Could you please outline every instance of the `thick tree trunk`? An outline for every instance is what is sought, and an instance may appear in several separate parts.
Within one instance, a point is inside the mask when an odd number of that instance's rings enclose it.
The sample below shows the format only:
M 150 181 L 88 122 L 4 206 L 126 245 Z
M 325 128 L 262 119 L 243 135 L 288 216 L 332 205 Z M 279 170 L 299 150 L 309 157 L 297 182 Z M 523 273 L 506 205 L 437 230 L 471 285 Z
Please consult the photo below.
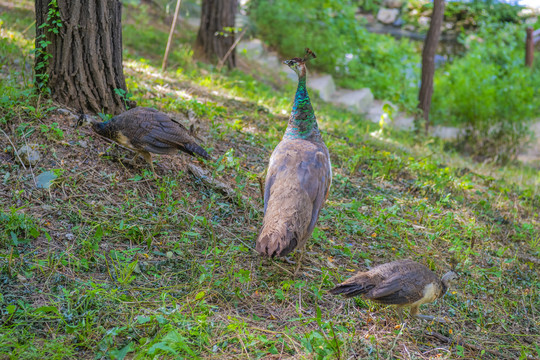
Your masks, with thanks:
M 48 89 L 53 100 L 64 105 L 84 112 L 118 114 L 126 110 L 125 102 L 121 94 L 126 94 L 126 86 L 123 72 L 122 59 L 121 0 L 89 0 L 81 1 L 59 0 L 35 0 L 36 18 L 36 52 L 35 67 L 37 88 Z M 60 22 L 61 26 L 56 25 L 56 21 Z
M 435 69 L 435 63 L 434 59 L 438 43 L 440 37 L 445 5 L 444 0 L 434 0 L 434 7 L 431 19 L 430 27 L 425 40 L 422 56 L 422 64 L 421 87 L 419 93 L 419 102 L 418 107 L 420 110 L 420 116 L 423 116 L 426 135 L 429 129 L 429 115 L 433 90 L 433 81 Z M 419 125 L 417 121 L 417 131 L 419 131 Z
M 235 41 L 235 37 L 234 33 L 231 29 L 235 27 L 235 15 L 237 7 L 237 0 L 203 0 L 202 5 L 201 22 L 196 42 L 196 53 L 198 57 L 210 62 L 216 63 L 224 57 Z M 236 58 L 234 50 L 227 59 L 225 63 L 230 68 L 236 67 Z

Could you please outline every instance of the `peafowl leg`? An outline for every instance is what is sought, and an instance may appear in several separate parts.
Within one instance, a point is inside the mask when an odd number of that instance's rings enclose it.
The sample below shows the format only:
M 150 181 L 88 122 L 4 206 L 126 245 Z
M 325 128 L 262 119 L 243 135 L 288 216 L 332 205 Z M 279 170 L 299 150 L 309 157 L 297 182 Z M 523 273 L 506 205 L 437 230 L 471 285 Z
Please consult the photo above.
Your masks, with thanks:
M 397 309 L 400 321 L 400 325 L 401 323 L 403 327 L 404 322 L 403 319 L 403 308 L 400 306 L 398 306 Z
M 267 169 L 264 170 L 264 171 L 258 174 L 257 175 L 257 180 L 259 184 L 259 187 L 262 200 L 264 201 L 264 186 Z
M 157 180 L 157 173 L 156 175 L 155 169 L 153 165 L 152 157 L 151 153 L 144 151 L 143 153 L 142 151 L 138 153 L 150 164 L 152 171 L 154 179 L 155 180 Z
M 305 244 L 301 249 L 300 251 L 299 249 L 300 255 L 297 264 L 296 268 L 293 275 L 293 276 L 297 277 L 296 276 L 301 266 L 303 257 L 305 250 Z

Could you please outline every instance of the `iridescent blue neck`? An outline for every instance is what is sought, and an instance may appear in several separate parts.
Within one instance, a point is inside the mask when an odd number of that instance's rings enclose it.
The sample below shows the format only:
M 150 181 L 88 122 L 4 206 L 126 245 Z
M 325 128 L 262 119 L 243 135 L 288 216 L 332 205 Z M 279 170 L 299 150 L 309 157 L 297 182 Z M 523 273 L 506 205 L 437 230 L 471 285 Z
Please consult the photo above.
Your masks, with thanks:
M 298 85 L 294 101 L 294 103 L 287 129 L 284 135 L 284 138 L 293 139 L 306 139 L 315 136 L 320 135 L 315 116 L 306 87 L 306 76 L 304 71 L 299 77 Z

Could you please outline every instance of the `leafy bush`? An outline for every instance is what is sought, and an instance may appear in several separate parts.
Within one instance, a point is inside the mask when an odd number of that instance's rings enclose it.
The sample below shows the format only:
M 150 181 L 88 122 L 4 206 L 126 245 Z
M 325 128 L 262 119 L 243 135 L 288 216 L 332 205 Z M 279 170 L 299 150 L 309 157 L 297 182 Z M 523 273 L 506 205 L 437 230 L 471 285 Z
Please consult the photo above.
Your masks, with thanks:
M 474 0 L 470 1 L 450 1 L 446 2 L 444 13 L 444 21 L 453 24 L 453 29 L 460 31 L 474 30 L 487 24 L 494 23 L 512 23 L 519 24 L 522 20 L 519 14 L 523 7 L 496 0 Z M 420 26 L 421 30 L 427 31 L 428 25 L 423 24 L 419 21 L 421 17 L 431 17 L 433 8 L 433 2 L 422 0 L 409 0 L 404 10 L 403 18 L 406 23 L 416 26 Z
M 480 155 L 490 154 L 503 162 L 512 159 L 519 149 L 528 133 L 526 122 L 540 113 L 540 74 L 524 67 L 523 38 L 524 30 L 519 26 L 512 24 L 492 24 L 487 26 L 475 36 L 470 36 L 465 42 L 469 50 L 465 56 L 447 65 L 436 74 L 431 115 L 434 122 L 445 122 L 467 128 L 466 144 L 474 144 L 474 152 Z
M 13 246 L 28 242 L 32 239 L 37 238 L 40 234 L 40 229 L 36 223 L 35 219 L 22 213 L 17 213 L 15 209 L 12 208 L 10 212 L 6 212 L 0 211 L 0 237 L 0 247 Z
M 292 2 L 287 0 L 276 0 L 272 1 L 256 0 L 252 2 L 250 15 L 256 25 L 258 33 L 266 42 L 275 47 L 286 57 L 300 56 L 306 46 L 311 48 L 319 55 L 312 65 L 322 71 L 332 73 L 339 85 L 350 88 L 370 87 L 377 98 L 385 98 L 404 105 L 415 107 L 419 57 L 407 40 L 396 40 L 389 36 L 373 34 L 368 32 L 354 16 L 358 5 L 356 2 L 333 0 L 301 0 Z

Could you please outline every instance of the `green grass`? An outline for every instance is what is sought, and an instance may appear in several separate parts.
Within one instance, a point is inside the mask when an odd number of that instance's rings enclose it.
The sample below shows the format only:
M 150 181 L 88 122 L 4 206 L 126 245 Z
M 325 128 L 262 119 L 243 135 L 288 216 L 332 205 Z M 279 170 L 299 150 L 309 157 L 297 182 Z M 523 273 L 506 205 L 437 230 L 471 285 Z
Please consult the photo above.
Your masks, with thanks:
M 105 358 L 197 358 L 220 359 L 294 358 L 301 359 L 460 358 L 525 359 L 538 357 L 539 260 L 540 244 L 538 172 L 532 169 L 475 164 L 444 149 L 444 143 L 400 133 L 383 132 L 360 117 L 312 100 L 332 158 L 334 177 L 330 196 L 308 245 L 302 270 L 296 279 L 290 273 L 295 267 L 282 261 L 262 260 L 253 250 L 262 215 L 256 175 L 265 169 L 270 154 L 284 132 L 294 90 L 293 85 L 276 86 L 276 81 L 258 73 L 257 77 L 237 71 L 219 74 L 210 66 L 186 62 L 161 75 L 158 40 L 167 29 L 141 31 L 137 42 L 124 33 L 127 60 L 125 66 L 128 88 L 140 105 L 154 106 L 186 120 L 190 114 L 202 140 L 214 159 L 200 165 L 234 189 L 236 197 L 228 198 L 191 175 L 183 162 L 197 162 L 184 156 L 160 156 L 156 169 L 161 178 L 155 181 L 142 159 L 134 167 L 121 160 L 133 155 L 95 136 L 89 128 L 74 128 L 67 118 L 50 110 L 51 104 L 31 95 L 31 77 L 20 61 L 28 50 L 23 43 L 32 39 L 2 14 L 4 25 L 15 36 L 0 38 L 0 57 L 9 58 L 13 76 L 0 75 L 0 89 L 10 93 L 0 107 L 0 205 L 0 358 L 22 359 Z M 357 270 L 399 258 L 413 258 L 441 274 L 455 265 L 461 277 L 444 299 L 422 307 L 422 313 L 448 317 L 450 324 L 428 324 L 412 320 L 406 330 L 400 333 L 396 310 L 359 299 L 347 300 L 330 296 L 326 291 Z M 34 168 L 23 168 L 12 150 L 27 143 L 39 143 L 42 159 Z M 54 168 L 58 176 L 50 189 L 35 189 L 32 178 Z M 464 345 L 448 344 L 427 335 L 430 330 L 463 341 Z

